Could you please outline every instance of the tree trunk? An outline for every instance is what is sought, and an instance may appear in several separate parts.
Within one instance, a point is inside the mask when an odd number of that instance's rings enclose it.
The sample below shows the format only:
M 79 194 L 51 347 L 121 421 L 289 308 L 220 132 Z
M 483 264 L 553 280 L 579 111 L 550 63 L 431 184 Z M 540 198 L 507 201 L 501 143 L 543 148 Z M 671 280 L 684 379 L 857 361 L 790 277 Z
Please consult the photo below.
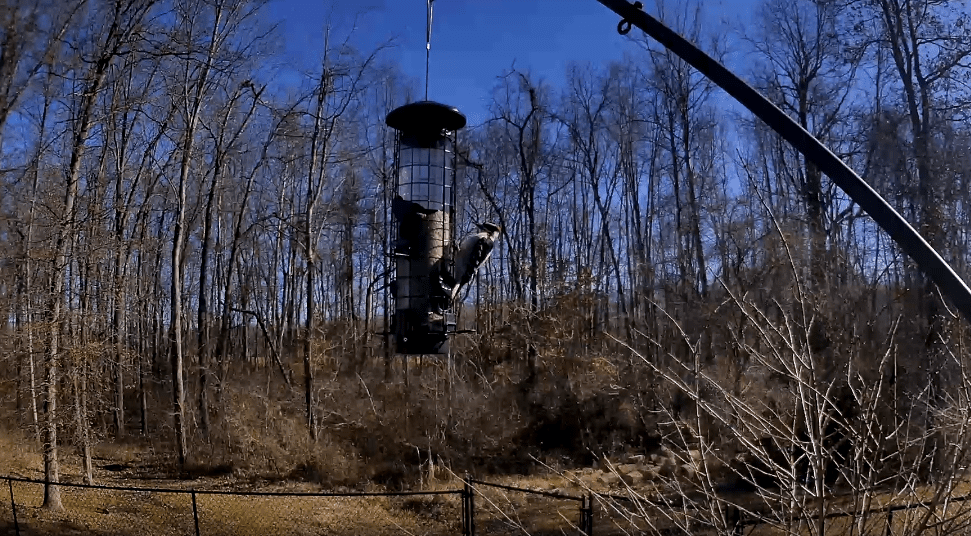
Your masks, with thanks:
M 59 338 L 60 310 L 61 306 L 58 279 L 55 270 L 53 284 L 53 289 L 48 318 L 51 327 L 49 331 L 48 347 L 45 362 L 45 396 L 43 408 L 45 417 L 43 439 L 44 475 L 45 483 L 43 507 L 50 510 L 59 511 L 63 510 L 59 486 L 54 485 L 59 481 L 59 470 L 57 446 L 57 421 L 56 417 L 57 403 L 58 367 L 59 356 L 58 352 Z
M 93 485 L 93 468 L 89 436 L 89 428 L 87 420 L 87 373 L 88 367 L 85 359 L 80 364 L 80 370 L 75 370 L 71 376 L 73 385 L 76 424 L 78 432 L 83 466 L 84 482 L 89 485 Z
M 186 187 L 192 142 L 188 141 L 193 136 L 187 131 L 178 188 L 177 209 L 174 231 L 171 264 L 172 274 L 170 288 L 170 325 L 169 334 L 173 405 L 173 415 L 176 438 L 176 451 L 179 467 L 184 469 L 187 453 L 187 444 L 184 417 L 184 402 L 185 398 L 183 373 L 182 278 L 183 232 L 185 221 Z
M 183 329 L 182 321 L 183 307 L 182 282 L 184 271 L 183 257 L 186 234 L 185 226 L 186 222 L 187 187 L 190 176 L 190 166 L 195 145 L 195 133 L 198 125 L 210 73 L 220 41 L 219 37 L 223 18 L 223 3 L 217 2 L 214 7 L 213 20 L 208 42 L 208 48 L 197 78 L 185 81 L 187 96 L 191 90 L 191 101 L 186 103 L 187 113 L 186 128 L 182 142 L 174 234 L 172 252 L 172 272 L 170 294 L 171 350 L 173 394 L 173 415 L 176 435 L 178 464 L 183 469 L 185 465 L 187 454 L 187 442 L 185 424 L 185 395 L 183 361 Z
M 71 154 L 65 189 L 63 215 L 57 231 L 52 270 L 51 292 L 48 317 L 49 325 L 46 372 L 47 398 L 45 402 L 46 414 L 44 443 L 45 487 L 44 507 L 53 510 L 63 510 L 58 486 L 52 484 L 58 481 L 56 398 L 60 360 L 60 333 L 62 326 L 61 312 L 68 265 L 67 258 L 76 240 L 76 222 L 75 205 L 79 188 L 81 164 L 87 143 L 88 133 L 93 122 L 93 110 L 106 77 L 106 73 L 118 47 L 130 37 L 129 33 L 137 27 L 137 20 L 132 21 L 133 25 L 130 29 L 120 31 L 121 5 L 113 12 L 114 18 L 106 43 L 92 69 L 90 77 L 84 85 L 85 89 L 82 95 L 71 146 Z
M 213 223 L 213 210 L 216 190 L 220 180 L 221 158 L 217 157 L 213 172 L 213 178 L 207 193 L 203 226 L 202 247 L 200 254 L 200 264 L 197 321 L 198 334 L 197 339 L 197 348 L 199 364 L 198 375 L 198 404 L 200 433 L 208 437 L 210 427 L 209 418 L 208 385 L 208 370 L 211 354 L 211 347 L 209 343 L 211 326 L 208 301 L 209 285 L 209 261 L 211 246 L 211 230 Z
M 303 250 L 306 256 L 306 313 L 303 344 L 305 403 L 308 431 L 312 440 L 316 441 L 318 436 L 314 393 L 313 344 L 316 310 L 315 294 L 316 280 L 316 243 L 313 224 L 317 202 L 322 188 L 321 184 L 328 155 L 328 143 L 334 129 L 323 129 L 323 116 L 333 74 L 329 72 L 330 66 L 328 60 L 329 34 L 325 34 L 324 55 L 321 67 L 321 72 L 316 90 L 316 107 L 313 114 L 314 124 L 310 142 L 311 146 L 309 166 L 307 177 L 307 204 L 303 229 Z

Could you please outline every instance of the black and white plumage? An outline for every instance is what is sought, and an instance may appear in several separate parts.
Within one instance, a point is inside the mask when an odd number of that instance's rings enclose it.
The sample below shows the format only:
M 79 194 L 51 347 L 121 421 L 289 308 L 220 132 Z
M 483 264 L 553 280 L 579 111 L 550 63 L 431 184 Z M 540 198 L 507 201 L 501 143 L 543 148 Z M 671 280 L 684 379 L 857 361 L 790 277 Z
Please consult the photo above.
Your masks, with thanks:
M 448 281 L 451 287 L 450 298 L 454 300 L 462 286 L 467 284 L 471 281 L 479 267 L 488 260 L 494 248 L 495 243 L 499 236 L 501 228 L 493 223 L 477 224 L 481 230 L 477 233 L 468 236 L 462 240 L 455 256 L 452 277 L 452 281 Z

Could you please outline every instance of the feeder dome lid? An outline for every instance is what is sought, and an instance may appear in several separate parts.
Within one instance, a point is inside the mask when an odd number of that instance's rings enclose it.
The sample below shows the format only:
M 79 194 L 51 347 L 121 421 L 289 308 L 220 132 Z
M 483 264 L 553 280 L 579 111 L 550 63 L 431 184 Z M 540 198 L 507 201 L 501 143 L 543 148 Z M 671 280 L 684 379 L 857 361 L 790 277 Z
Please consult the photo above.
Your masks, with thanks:
M 393 110 L 386 116 L 386 124 L 392 128 L 404 132 L 430 132 L 437 133 L 443 130 L 448 131 L 455 131 L 462 128 L 466 125 L 466 117 L 455 107 L 432 101 L 420 101 L 407 104 Z

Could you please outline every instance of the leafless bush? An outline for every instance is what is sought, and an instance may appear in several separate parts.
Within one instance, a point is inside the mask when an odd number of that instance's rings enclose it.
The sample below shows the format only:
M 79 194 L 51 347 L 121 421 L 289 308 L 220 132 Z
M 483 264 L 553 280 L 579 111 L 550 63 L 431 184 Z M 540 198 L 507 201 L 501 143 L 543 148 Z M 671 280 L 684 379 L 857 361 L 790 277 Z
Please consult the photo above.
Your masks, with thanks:
M 657 306 L 666 320 L 676 327 L 686 351 L 665 349 L 657 338 L 642 334 L 664 357 L 657 360 L 628 346 L 634 358 L 689 401 L 677 410 L 661 408 L 669 425 L 664 439 L 683 471 L 660 475 L 657 495 L 635 492 L 639 500 L 632 511 L 646 519 L 661 520 L 654 531 L 676 529 L 689 535 L 704 530 L 733 535 L 738 522 L 766 524 L 785 534 L 886 534 L 889 520 L 893 534 L 956 534 L 967 528 L 971 512 L 961 496 L 966 486 L 971 409 L 963 341 L 954 340 L 948 350 L 949 370 L 959 371 L 959 376 L 942 383 L 950 389 L 944 396 L 932 398 L 929 386 L 909 390 L 899 379 L 897 321 L 892 322 L 881 343 L 853 341 L 841 341 L 837 326 L 826 322 L 827 311 L 797 289 L 791 302 L 758 302 L 723 285 L 722 326 L 731 355 L 746 355 L 742 370 L 737 362 L 710 356 L 704 335 L 690 335 L 675 318 Z M 889 508 L 913 505 L 888 517 Z

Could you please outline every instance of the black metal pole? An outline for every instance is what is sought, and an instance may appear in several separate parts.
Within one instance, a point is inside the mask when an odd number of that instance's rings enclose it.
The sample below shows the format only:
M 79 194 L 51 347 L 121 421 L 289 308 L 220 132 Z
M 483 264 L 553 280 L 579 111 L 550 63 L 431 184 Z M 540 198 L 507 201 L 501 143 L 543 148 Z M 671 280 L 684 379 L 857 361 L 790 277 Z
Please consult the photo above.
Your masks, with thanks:
M 733 536 L 742 536 L 744 532 L 744 525 L 742 521 L 742 513 L 740 508 L 734 505 L 730 505 L 726 507 L 727 513 L 727 527 Z
M 581 508 L 581 531 L 586 536 L 593 536 L 593 497 L 591 492 L 582 497 Z
M 640 9 L 640 2 L 633 4 L 625 0 L 597 0 L 622 17 L 617 30 L 625 34 L 633 24 L 706 76 L 768 125 L 828 176 L 855 202 L 861 206 L 873 219 L 915 262 L 920 270 L 936 284 L 940 290 L 960 311 L 967 321 L 971 322 L 971 289 L 909 223 L 902 217 L 868 184 L 817 139 L 762 95 L 717 61 L 706 54 L 691 43 Z
M 581 496 L 581 500 L 579 508 L 579 513 L 578 528 L 581 534 L 586 534 L 586 496 Z
M 14 494 L 12 486 L 12 481 L 9 477 L 7 479 L 10 495 L 14 526 L 14 531 L 15 535 L 19 536 L 20 534 L 15 501 Z
M 199 520 L 197 506 L 196 494 L 194 490 L 191 492 L 191 496 L 193 512 L 195 535 L 200 536 Z
M 471 477 L 466 474 L 463 498 L 463 515 L 464 521 L 463 532 L 465 536 L 475 536 L 474 515 L 474 489 L 472 486 Z
M 468 517 L 469 519 L 468 510 L 468 487 L 467 476 L 466 476 L 461 493 L 462 528 L 462 532 L 463 536 L 469 536 Z

